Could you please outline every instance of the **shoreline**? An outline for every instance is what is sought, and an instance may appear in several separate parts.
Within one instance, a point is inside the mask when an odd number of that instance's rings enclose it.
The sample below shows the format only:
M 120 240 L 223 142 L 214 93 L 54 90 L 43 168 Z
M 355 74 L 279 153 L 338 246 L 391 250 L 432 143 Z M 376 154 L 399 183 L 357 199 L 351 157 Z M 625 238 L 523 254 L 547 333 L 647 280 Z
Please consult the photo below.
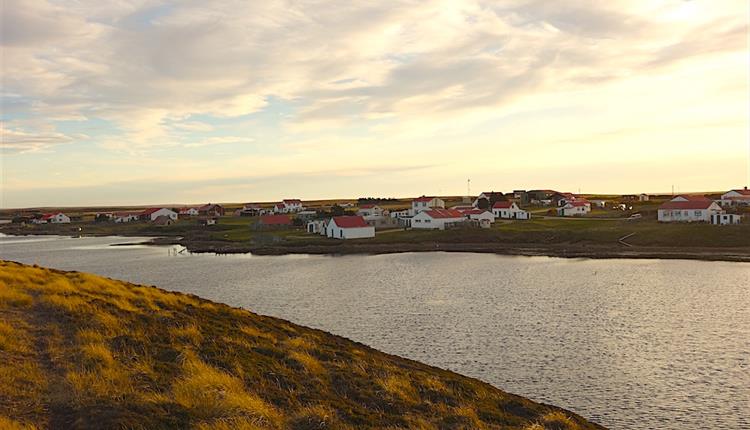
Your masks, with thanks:
M 146 237 L 151 239 L 142 241 L 110 245 L 114 246 L 143 245 L 161 246 L 166 245 L 180 245 L 185 247 L 189 253 L 276 255 L 309 254 L 314 255 L 374 255 L 419 252 L 450 252 L 483 253 L 512 256 L 542 256 L 574 259 L 578 258 L 601 259 L 677 259 L 705 261 L 750 262 L 750 247 L 700 247 L 626 246 L 618 245 L 541 243 L 465 242 L 426 242 L 366 243 L 362 241 L 344 241 L 328 244 L 286 244 L 260 245 L 215 241 L 195 240 L 179 236 L 151 236 L 147 234 L 130 235 L 126 234 L 95 234 L 89 233 L 79 234 L 56 232 L 1 232 L 9 236 L 43 236 L 84 237 Z

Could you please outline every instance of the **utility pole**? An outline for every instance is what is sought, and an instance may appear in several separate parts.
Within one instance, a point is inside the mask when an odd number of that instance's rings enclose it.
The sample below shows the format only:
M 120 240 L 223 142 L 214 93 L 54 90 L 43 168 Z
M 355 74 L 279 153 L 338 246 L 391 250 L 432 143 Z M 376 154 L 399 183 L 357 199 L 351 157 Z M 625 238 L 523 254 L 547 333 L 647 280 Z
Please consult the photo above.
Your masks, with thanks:
M 470 179 L 471 178 L 467 179 L 467 197 L 471 197 Z

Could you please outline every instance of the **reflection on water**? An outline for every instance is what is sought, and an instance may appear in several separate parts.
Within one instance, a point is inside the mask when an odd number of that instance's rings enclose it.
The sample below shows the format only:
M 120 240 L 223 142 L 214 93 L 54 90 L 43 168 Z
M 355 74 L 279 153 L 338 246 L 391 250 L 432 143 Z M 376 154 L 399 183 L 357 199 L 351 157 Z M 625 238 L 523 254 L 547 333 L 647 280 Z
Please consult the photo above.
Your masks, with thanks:
M 612 428 L 715 429 L 750 429 L 750 263 L 642 260 L 579 260 L 437 253 L 331 257 L 323 256 L 270 256 L 190 254 L 178 246 L 160 247 L 136 246 L 110 247 L 111 243 L 136 243 L 135 238 L 0 238 L 0 258 L 72 270 L 80 270 L 186 292 L 330 331 L 387 351 L 482 379 L 506 390 L 570 409 Z

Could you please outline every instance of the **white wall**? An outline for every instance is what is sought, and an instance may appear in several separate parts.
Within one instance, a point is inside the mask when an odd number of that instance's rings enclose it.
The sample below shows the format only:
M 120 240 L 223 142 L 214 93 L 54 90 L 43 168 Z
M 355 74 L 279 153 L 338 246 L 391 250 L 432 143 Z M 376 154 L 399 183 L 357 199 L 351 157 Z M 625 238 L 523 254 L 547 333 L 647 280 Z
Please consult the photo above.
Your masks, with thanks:
M 449 223 L 465 221 L 465 217 L 451 218 L 432 218 L 424 212 L 421 212 L 413 217 L 411 220 L 411 227 L 419 229 L 436 229 L 445 230 L 445 224 Z
M 328 223 L 326 231 L 328 237 L 339 239 L 347 239 L 370 238 L 375 237 L 375 228 L 371 226 L 366 227 L 348 228 L 341 228 L 337 226 L 335 222 L 332 221 Z
M 658 221 L 663 222 L 710 222 L 711 214 L 720 212 L 720 209 L 711 207 L 708 209 L 658 209 Z
M 178 214 L 175 212 L 171 210 L 164 208 L 163 208 L 151 214 L 150 215 L 150 220 L 152 221 L 159 217 L 160 216 L 166 216 L 173 220 L 175 220 L 178 218 Z

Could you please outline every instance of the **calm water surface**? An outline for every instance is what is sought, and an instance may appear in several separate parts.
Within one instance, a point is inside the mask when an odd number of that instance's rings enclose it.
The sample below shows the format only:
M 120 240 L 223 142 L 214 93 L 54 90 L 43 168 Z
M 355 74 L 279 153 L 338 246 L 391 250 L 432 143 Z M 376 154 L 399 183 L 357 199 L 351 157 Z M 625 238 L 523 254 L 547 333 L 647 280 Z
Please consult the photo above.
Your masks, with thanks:
M 372 256 L 230 256 L 175 254 L 182 247 L 108 246 L 113 243 L 133 242 L 133 238 L 0 237 L 0 258 L 70 270 L 79 270 L 189 293 L 336 333 L 386 351 L 479 378 L 503 389 L 540 401 L 565 407 L 608 427 L 627 429 L 750 429 L 750 264 L 672 260 L 574 260 L 540 257 L 511 257 L 486 254 L 419 253 Z

